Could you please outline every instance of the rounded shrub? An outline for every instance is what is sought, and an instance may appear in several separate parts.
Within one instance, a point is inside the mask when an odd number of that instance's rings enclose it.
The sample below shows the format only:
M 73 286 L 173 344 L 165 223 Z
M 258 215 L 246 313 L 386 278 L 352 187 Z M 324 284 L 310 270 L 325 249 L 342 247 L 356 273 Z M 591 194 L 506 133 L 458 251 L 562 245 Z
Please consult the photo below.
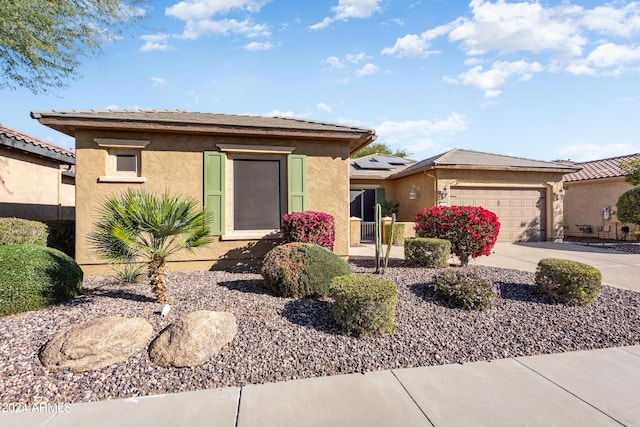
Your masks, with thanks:
M 397 287 L 395 283 L 379 276 L 351 274 L 334 278 L 329 286 L 329 295 L 334 301 L 330 309 L 330 313 L 333 318 L 341 327 L 344 333 L 348 335 L 362 336 L 371 333 L 388 333 L 393 334 L 395 330 L 395 316 L 397 300 Z
M 393 232 L 392 245 L 402 245 L 405 239 L 405 224 L 399 223 L 395 223 L 393 228 Z M 391 233 L 391 223 L 384 224 L 384 234 L 385 238 L 383 243 L 387 244 Z
M 284 215 L 282 229 L 284 240 L 286 243 L 297 242 L 310 243 L 322 246 L 332 251 L 335 238 L 335 218 L 330 214 L 322 212 L 306 211 L 304 212 L 294 212 Z
M 0 315 L 5 315 L 40 309 L 69 300 L 81 294 L 83 275 L 82 271 L 76 262 L 69 256 L 55 249 L 34 245 L 0 245 Z
M 47 246 L 47 225 L 42 222 L 16 218 L 0 218 L 0 245 L 30 244 L 43 246 Z
M 299 298 L 327 296 L 330 282 L 334 277 L 351 273 L 351 268 L 340 256 L 319 245 L 298 242 L 294 242 L 278 246 L 271 250 L 264 258 L 261 271 L 264 281 L 264 286 L 277 296 Z
M 405 264 L 408 266 L 414 266 L 432 268 L 443 268 L 449 266 L 449 260 L 451 252 L 451 244 L 448 240 L 433 238 L 410 238 L 405 240 L 404 246 Z
M 598 296 L 602 287 L 602 276 L 600 271 L 596 268 L 587 264 L 568 260 L 553 258 L 547 258 L 539 261 L 535 276 L 535 282 L 537 287 L 543 292 L 555 300 L 571 305 L 587 305 L 593 302 Z
M 469 267 L 463 268 L 455 268 L 443 270 L 434 277 L 432 284 L 434 290 L 438 297 L 458 307 L 470 310 L 484 310 L 493 307 L 498 301 L 500 294 L 499 286 L 487 278 L 483 277 L 480 273 Z

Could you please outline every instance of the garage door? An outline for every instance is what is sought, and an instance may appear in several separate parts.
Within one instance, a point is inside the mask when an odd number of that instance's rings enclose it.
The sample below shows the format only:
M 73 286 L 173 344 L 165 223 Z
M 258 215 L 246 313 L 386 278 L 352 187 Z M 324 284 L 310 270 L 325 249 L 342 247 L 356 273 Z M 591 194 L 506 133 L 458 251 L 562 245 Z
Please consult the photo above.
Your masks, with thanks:
M 452 187 L 451 192 L 451 204 L 459 206 L 480 206 L 493 212 L 498 216 L 501 226 L 498 241 L 543 241 L 546 235 L 545 228 L 546 223 L 545 210 L 545 191 L 541 189 L 473 188 Z

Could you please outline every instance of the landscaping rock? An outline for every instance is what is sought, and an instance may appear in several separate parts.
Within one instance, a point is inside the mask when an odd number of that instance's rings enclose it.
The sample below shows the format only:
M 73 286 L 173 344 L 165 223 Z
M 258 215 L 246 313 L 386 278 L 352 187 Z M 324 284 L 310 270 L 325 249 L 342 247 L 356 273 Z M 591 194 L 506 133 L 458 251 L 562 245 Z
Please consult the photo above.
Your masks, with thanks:
M 54 371 L 69 370 L 78 373 L 102 368 L 125 360 L 130 356 L 146 347 L 153 335 L 153 328 L 149 322 L 142 318 L 103 317 L 94 319 L 72 327 L 65 331 L 61 332 L 45 344 L 39 355 L 41 363 L 48 369 Z
M 232 313 L 208 311 L 203 310 L 193 312 L 188 314 L 173 324 L 164 329 L 152 343 L 149 348 L 150 360 L 161 366 L 186 367 L 198 366 L 206 362 L 215 355 L 227 344 L 232 341 L 237 332 L 237 324 L 236 317 Z

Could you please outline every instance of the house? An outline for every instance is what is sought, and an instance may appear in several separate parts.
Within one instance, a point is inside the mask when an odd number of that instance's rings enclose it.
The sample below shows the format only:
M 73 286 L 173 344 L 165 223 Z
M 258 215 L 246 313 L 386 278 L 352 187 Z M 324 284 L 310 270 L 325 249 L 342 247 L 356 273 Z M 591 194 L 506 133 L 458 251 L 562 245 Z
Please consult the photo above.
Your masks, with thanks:
M 640 229 L 637 225 L 622 223 L 617 219 L 616 206 L 619 196 L 634 187 L 625 181 L 625 173 L 620 167 L 620 163 L 638 158 L 640 154 L 633 154 L 605 159 L 571 164 L 581 167 L 582 170 L 564 175 L 564 186 L 566 193 L 564 198 L 565 220 L 565 236 L 592 237 L 607 239 L 628 240 L 633 239 L 632 232 Z
M 36 220 L 74 219 L 75 191 L 75 178 L 74 174 L 75 156 L 73 152 L 51 144 L 6 126 L 0 125 L 0 217 L 13 217 Z
M 443 205 L 447 206 L 462 205 L 481 206 L 497 214 L 501 224 L 499 241 L 553 241 L 562 239 L 563 225 L 562 178 L 564 174 L 577 171 L 579 167 L 553 162 L 540 161 L 460 149 L 454 149 L 418 162 L 410 160 L 375 155 L 351 160 L 351 213 L 357 216 L 358 212 L 366 222 L 373 205 L 383 199 L 399 203 L 398 222 L 412 222 L 415 214 L 424 207 Z
M 76 141 L 76 259 L 87 275 L 106 272 L 108 267 L 90 248 L 87 237 L 104 200 L 132 187 L 154 192 L 171 191 L 195 198 L 215 214 L 211 226 L 217 238 L 213 244 L 199 248 L 193 253 L 176 254 L 172 268 L 186 270 L 202 270 L 257 263 L 279 240 L 278 230 L 284 213 L 295 211 L 322 211 L 334 215 L 336 223 L 335 253 L 348 257 L 349 243 L 349 156 L 375 139 L 374 130 L 295 119 L 199 113 L 182 111 L 54 111 L 32 112 L 32 116 L 42 124 L 74 137 Z

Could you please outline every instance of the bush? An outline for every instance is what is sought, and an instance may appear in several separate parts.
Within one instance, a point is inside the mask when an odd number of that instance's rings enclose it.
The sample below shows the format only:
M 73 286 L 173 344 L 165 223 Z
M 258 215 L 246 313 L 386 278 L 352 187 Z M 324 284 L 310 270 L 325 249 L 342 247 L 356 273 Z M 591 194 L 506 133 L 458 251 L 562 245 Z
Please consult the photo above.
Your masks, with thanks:
M 640 225 L 640 187 L 634 187 L 621 195 L 618 200 L 616 205 L 617 211 L 617 217 L 620 222 L 626 222 Z
M 356 275 L 352 274 L 333 278 L 329 288 L 329 296 L 335 300 L 330 309 L 330 313 L 335 321 L 340 325 L 344 333 L 348 335 L 362 336 L 371 333 L 388 333 L 393 334 L 395 329 L 395 315 L 397 300 L 397 287 L 394 283 L 379 276 L 367 275 Z
M 47 225 L 41 222 L 17 218 L 0 218 L 0 245 L 30 244 L 43 246 L 47 246 Z
M 47 242 L 47 246 L 59 250 L 73 258 L 75 254 L 75 221 L 71 220 L 49 220 L 51 221 L 44 221 L 48 228 Z
M 399 245 L 403 244 L 405 237 L 404 239 L 405 224 L 394 223 L 392 245 Z M 384 226 L 384 231 L 385 241 L 382 243 L 388 244 L 388 238 L 391 233 L 391 223 L 386 223 Z
M 470 310 L 480 310 L 489 309 L 497 303 L 500 293 L 499 286 L 495 284 L 490 280 L 481 276 L 481 274 L 469 267 L 442 270 L 433 280 L 433 287 L 437 296 L 450 303 L 458 307 Z
M 535 276 L 535 283 L 538 288 L 555 300 L 572 305 L 587 305 L 593 302 L 598 296 L 601 290 L 601 286 L 602 279 L 601 272 L 595 267 L 582 263 L 568 260 L 552 258 L 547 258 L 539 261 Z
M 264 279 L 264 286 L 277 296 L 299 298 L 327 296 L 330 282 L 334 277 L 351 273 L 351 269 L 345 260 L 336 254 L 321 246 L 307 243 L 295 242 L 275 247 L 264 257 L 261 273 Z
M 40 309 L 69 300 L 81 294 L 83 274 L 77 263 L 69 256 L 55 249 L 34 245 L 1 245 L 0 250 L 0 315 L 5 315 Z
M 405 240 L 404 246 L 405 264 L 408 266 L 415 266 L 431 268 L 443 268 L 449 266 L 449 260 L 451 252 L 451 243 L 447 240 L 432 238 L 410 238 Z
M 335 220 L 333 216 L 327 213 L 321 212 L 305 211 L 307 212 L 295 212 L 284 215 L 282 229 L 285 243 L 297 242 L 310 243 L 318 245 L 333 250 L 333 246 L 335 238 Z
M 498 237 L 500 226 L 497 216 L 492 212 L 481 207 L 465 206 L 438 206 L 423 209 L 417 213 L 414 219 L 416 226 L 416 233 L 418 237 L 428 237 L 444 239 L 451 242 L 452 250 L 459 258 L 463 266 L 467 265 L 470 257 L 474 258 L 483 255 L 489 255 Z

